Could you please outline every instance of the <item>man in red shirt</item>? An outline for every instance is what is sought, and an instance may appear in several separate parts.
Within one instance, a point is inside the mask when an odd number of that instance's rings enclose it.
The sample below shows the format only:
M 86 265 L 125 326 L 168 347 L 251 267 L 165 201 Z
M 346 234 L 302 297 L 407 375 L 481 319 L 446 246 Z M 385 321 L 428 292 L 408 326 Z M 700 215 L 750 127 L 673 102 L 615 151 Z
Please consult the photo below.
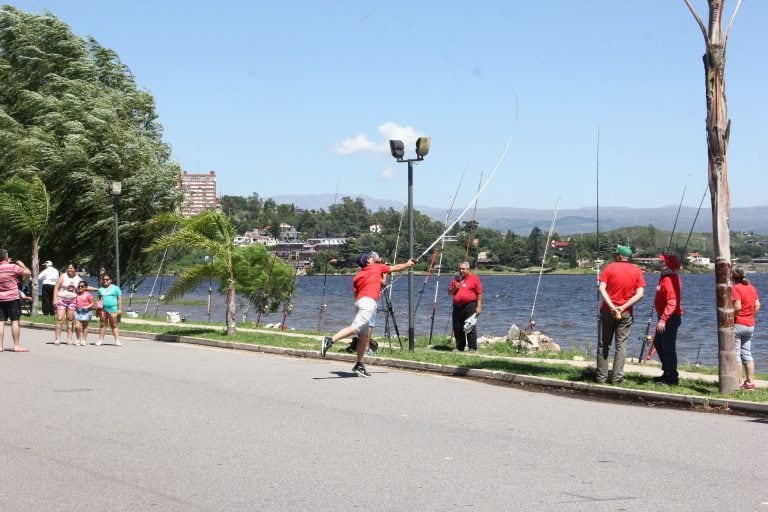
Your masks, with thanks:
M 453 296 L 452 324 L 457 350 L 463 352 L 467 344 L 471 353 L 477 352 L 477 336 L 476 321 L 482 311 L 482 305 L 483 291 L 480 279 L 470 272 L 469 262 L 465 261 L 459 265 L 459 275 L 452 280 L 448 288 L 448 293 Z
M 4 325 L 6 320 L 11 321 L 11 332 L 14 346 L 13 352 L 28 352 L 26 348 L 20 346 L 20 324 L 21 306 L 18 283 L 17 279 L 21 277 L 27 277 L 31 276 L 31 271 L 20 261 L 10 262 L 7 250 L 0 248 L 0 352 L 4 350 Z
M 356 316 L 349 326 L 343 328 L 331 337 L 324 337 L 321 343 L 321 354 L 323 358 L 334 342 L 352 335 L 358 335 L 357 352 L 357 359 L 353 371 L 360 377 L 370 377 L 362 361 L 369 344 L 369 324 L 376 311 L 377 303 L 381 293 L 382 278 L 386 273 L 399 272 L 410 268 L 415 264 L 411 259 L 404 263 L 393 265 L 378 263 L 379 256 L 374 252 L 360 254 L 357 261 L 361 268 L 353 279 L 353 291 L 355 295 Z
M 749 282 L 742 267 L 737 266 L 732 268 L 731 275 L 733 281 L 732 292 L 732 297 L 735 314 L 735 344 L 737 357 L 741 362 L 747 378 L 741 386 L 742 389 L 755 390 L 754 377 L 754 362 L 751 352 L 751 343 L 754 332 L 755 322 L 755 317 L 761 306 L 757 291 Z
M 633 321 L 633 305 L 643 298 L 645 283 L 641 269 L 629 261 L 632 251 L 630 247 L 619 245 L 616 249 L 613 262 L 607 265 L 599 277 L 599 291 L 603 301 L 600 311 L 600 324 L 596 363 L 597 368 L 596 379 L 597 383 L 605 383 L 608 376 L 608 359 L 612 341 L 615 334 L 616 343 L 612 369 L 611 383 L 616 384 L 623 380 L 623 371 L 626 355 L 626 344 Z
M 653 342 L 661 363 L 663 374 L 653 379 L 655 383 L 662 385 L 677 385 L 679 377 L 677 369 L 676 338 L 681 322 L 683 311 L 681 304 L 681 281 L 677 271 L 681 266 L 680 261 L 676 256 L 661 253 L 659 257 L 661 261 L 661 273 L 654 300 L 654 307 L 659 317 Z

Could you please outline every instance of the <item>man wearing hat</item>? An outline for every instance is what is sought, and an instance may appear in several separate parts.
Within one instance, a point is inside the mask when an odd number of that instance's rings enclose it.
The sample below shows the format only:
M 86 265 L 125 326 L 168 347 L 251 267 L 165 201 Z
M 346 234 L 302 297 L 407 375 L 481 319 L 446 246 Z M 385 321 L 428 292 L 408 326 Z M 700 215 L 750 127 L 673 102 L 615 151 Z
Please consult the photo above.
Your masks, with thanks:
M 623 380 L 623 371 L 626 355 L 626 344 L 633 321 L 633 305 L 643 298 L 645 284 L 644 277 L 640 268 L 629 261 L 632 255 L 631 247 L 620 245 L 615 249 L 614 262 L 608 264 L 599 276 L 599 292 L 603 300 L 600 311 L 600 323 L 596 362 L 597 369 L 596 378 L 597 383 L 605 383 L 608 377 L 608 358 L 614 335 L 616 343 L 612 368 L 611 383 L 616 384 Z
M 683 312 L 681 305 L 681 282 L 678 272 L 681 266 L 680 260 L 676 256 L 662 253 L 659 257 L 661 262 L 661 273 L 654 300 L 654 305 L 658 318 L 653 343 L 661 362 L 663 374 L 653 379 L 658 385 L 678 385 L 676 342 L 677 333 L 680 326 Z
M 414 262 L 410 259 L 404 263 L 393 265 L 378 263 L 379 257 L 375 252 L 368 252 L 360 255 L 357 260 L 357 264 L 361 267 L 353 279 L 353 291 L 355 295 L 355 304 L 356 314 L 352 323 L 348 326 L 343 328 L 331 337 L 324 337 L 321 343 L 321 357 L 325 355 L 334 342 L 352 335 L 358 335 L 358 342 L 356 347 L 357 357 L 353 370 L 360 377 L 370 377 L 362 361 L 369 344 L 369 325 L 372 317 L 376 310 L 381 291 L 382 278 L 387 273 L 404 271 L 414 266 Z
M 53 303 L 53 293 L 55 285 L 60 275 L 58 270 L 54 267 L 52 262 L 49 260 L 43 263 L 44 269 L 38 274 L 38 280 L 40 287 L 42 299 L 42 311 L 43 315 L 55 315 L 55 306 Z

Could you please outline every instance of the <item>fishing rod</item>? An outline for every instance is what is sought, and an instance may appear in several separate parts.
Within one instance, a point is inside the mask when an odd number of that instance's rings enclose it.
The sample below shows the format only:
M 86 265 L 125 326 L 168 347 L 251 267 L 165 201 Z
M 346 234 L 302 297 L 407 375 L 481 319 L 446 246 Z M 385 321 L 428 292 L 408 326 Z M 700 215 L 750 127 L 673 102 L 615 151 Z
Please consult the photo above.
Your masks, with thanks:
M 272 255 L 272 257 L 270 265 L 270 269 L 268 275 L 268 279 L 265 288 L 261 291 L 261 295 L 259 301 L 257 305 L 257 315 L 255 325 L 257 328 L 260 324 L 260 320 L 263 313 L 265 312 L 267 304 L 267 299 L 270 287 L 272 281 L 275 262 L 277 260 L 277 256 Z
M 207 309 L 208 321 L 210 324 L 211 320 L 211 313 L 212 291 L 212 278 L 209 278 L 208 294 L 207 301 Z
M 597 289 L 596 287 L 597 305 L 596 311 L 597 329 L 597 338 L 598 352 L 602 342 L 602 331 L 601 302 L 600 283 L 599 279 L 600 273 L 600 268 L 603 262 L 601 258 L 600 235 L 599 197 L 599 160 L 600 138 L 600 129 L 597 125 L 596 161 L 596 251 L 597 257 L 595 261 L 596 281 Z
M 467 242 L 464 257 L 464 261 L 468 261 L 470 245 L 471 243 L 473 231 L 475 228 L 477 207 L 478 205 L 478 199 L 476 199 L 474 205 L 472 220 L 469 224 L 467 235 Z M 482 183 L 483 176 L 483 172 L 481 172 L 480 179 L 478 185 L 478 190 L 480 190 Z M 476 267 L 477 269 L 477 262 Z
M 646 360 L 650 360 L 656 351 L 653 342 L 653 337 L 650 332 L 653 321 L 654 304 L 651 304 L 651 309 L 646 327 L 645 332 L 641 339 L 641 347 L 637 362 L 641 363 Z M 690 238 L 696 223 L 709 187 L 708 183 L 703 195 L 691 226 L 688 237 L 682 251 L 682 255 L 686 252 Z M 677 221 L 677 216 L 676 219 L 667 249 L 668 253 L 671 246 L 672 238 Z M 647 345 L 648 351 L 644 357 Z M 680 206 L 678 209 L 678 217 L 680 212 Z M 685 190 L 684 188 L 683 197 L 685 194 Z
M 318 316 L 317 331 L 319 334 L 321 330 L 322 317 L 324 312 L 327 308 L 327 304 L 324 303 L 324 297 L 326 292 L 326 288 L 327 272 L 329 263 L 334 263 L 338 260 L 331 259 L 326 262 L 325 266 L 323 284 L 321 299 L 321 303 L 318 307 Z
M 418 310 L 420 304 L 422 300 L 425 288 L 427 284 L 431 274 L 433 266 L 437 258 L 438 253 L 438 249 L 435 249 L 431 260 L 427 268 L 425 276 L 424 281 L 418 293 L 419 296 L 416 304 L 414 310 L 414 316 Z
M 158 279 L 162 271 L 169 249 L 167 247 L 163 253 L 159 267 L 149 294 L 147 302 L 145 306 L 144 314 L 146 314 L 149 306 L 150 306 L 153 295 L 154 289 Z M 171 234 L 174 234 L 176 230 L 177 225 L 174 225 Z M 158 300 L 158 308 L 159 306 L 159 298 Z M 161 282 L 161 288 L 162 286 L 162 280 Z M 156 310 L 156 316 L 157 314 L 157 308 Z
M 417 262 L 433 249 L 437 244 L 463 217 L 472 206 L 473 203 L 481 196 L 485 189 L 492 181 L 494 177 L 504 160 L 510 147 L 515 134 L 515 130 L 519 115 L 519 106 L 517 102 L 517 95 L 515 95 L 516 105 L 516 109 L 513 128 L 511 133 L 501 154 L 488 179 L 485 183 L 470 201 L 458 217 L 445 229 L 443 233 L 439 236 L 426 248 L 422 254 L 413 261 Z
M 435 320 L 437 308 L 440 280 L 445 244 L 445 236 L 441 240 L 440 253 L 438 263 L 435 286 L 435 290 L 430 321 L 430 328 L 428 344 L 431 346 L 433 337 Z M 450 201 L 445 217 L 444 226 L 447 226 L 451 214 L 453 210 L 456 198 L 457 197 L 465 175 L 469 165 L 469 161 L 468 161 L 457 186 L 456 191 Z
M 536 324 L 534 317 L 534 313 L 538 294 L 547 254 L 556 221 L 559 204 L 561 198 L 558 197 L 555 208 L 543 255 L 541 265 L 536 287 L 527 331 L 532 331 Z
M 700 201 L 700 203 L 695 216 L 685 244 L 682 252 L 685 253 L 689 244 L 693 231 L 695 225 L 697 220 L 704 201 L 706 197 L 707 193 L 709 189 L 709 185 L 707 182 L 707 185 Z
M 284 331 L 287 329 L 286 322 L 286 318 L 288 314 L 292 311 L 293 307 L 292 300 L 292 296 L 295 286 L 297 276 L 299 272 L 299 266 L 297 265 L 294 273 L 291 285 L 289 292 L 288 298 L 283 310 L 283 315 L 281 325 L 281 330 Z

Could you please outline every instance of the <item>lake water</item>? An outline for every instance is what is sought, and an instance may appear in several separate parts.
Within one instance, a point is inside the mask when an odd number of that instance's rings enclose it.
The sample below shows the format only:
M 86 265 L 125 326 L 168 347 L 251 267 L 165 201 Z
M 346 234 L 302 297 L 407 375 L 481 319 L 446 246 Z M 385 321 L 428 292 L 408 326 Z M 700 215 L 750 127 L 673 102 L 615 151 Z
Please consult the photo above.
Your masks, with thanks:
M 542 275 L 534 316 L 540 331 L 550 337 L 563 348 L 591 346 L 594 351 L 596 341 L 598 300 L 595 275 Z M 327 333 L 334 332 L 351 321 L 354 313 L 351 285 L 352 276 L 328 275 L 326 279 L 322 276 L 298 276 L 293 299 L 293 309 L 286 321 L 288 329 L 316 331 L 320 322 L 320 332 Z M 717 366 L 717 343 L 714 274 L 683 274 L 682 278 L 684 317 L 678 336 L 678 354 L 681 362 L 700 362 L 707 365 Z M 478 335 L 504 336 L 512 323 L 524 329 L 529 323 L 538 275 L 508 276 L 481 276 L 484 288 L 483 314 L 478 324 Z M 189 321 L 208 320 L 208 286 L 204 285 L 184 297 L 181 304 L 151 304 L 146 313 L 164 316 L 167 311 L 178 311 Z M 433 275 L 424 287 L 424 276 L 415 275 L 414 280 L 415 330 L 417 336 L 429 333 L 437 279 Z M 646 296 L 635 308 L 635 321 L 629 341 L 628 356 L 637 357 L 652 307 L 652 300 L 659 275 L 646 273 Z M 404 275 L 394 282 L 392 299 L 396 322 L 406 346 L 408 330 L 408 277 Z M 444 338 L 450 335 L 450 298 L 445 291 L 451 276 L 440 277 L 433 335 Z M 758 370 L 768 370 L 768 322 L 765 314 L 759 314 L 752 348 Z M 137 300 L 132 309 L 142 314 L 154 280 L 153 276 L 140 285 L 134 296 Z M 225 298 L 214 289 L 211 298 L 211 320 L 224 322 Z M 761 295 L 768 289 L 768 273 L 756 273 L 748 276 Z M 155 298 L 169 287 L 170 279 L 166 277 L 157 281 L 153 294 Z M 282 322 L 282 312 L 261 316 L 261 324 Z M 375 336 L 382 337 L 386 314 L 379 312 Z M 238 297 L 238 324 L 241 320 L 241 301 Z M 249 323 L 256 319 L 252 308 L 247 319 Z M 320 316 L 319 305 L 325 303 L 327 308 Z M 187 305 L 183 302 L 200 303 Z M 124 304 L 128 304 L 127 293 Z

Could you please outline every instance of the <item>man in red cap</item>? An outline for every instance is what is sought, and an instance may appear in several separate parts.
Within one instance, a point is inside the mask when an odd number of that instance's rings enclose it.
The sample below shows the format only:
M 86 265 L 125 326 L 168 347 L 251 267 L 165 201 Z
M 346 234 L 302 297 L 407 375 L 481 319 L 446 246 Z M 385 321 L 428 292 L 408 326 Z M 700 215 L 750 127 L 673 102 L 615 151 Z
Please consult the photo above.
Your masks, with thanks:
M 678 272 L 681 266 L 680 261 L 676 256 L 662 253 L 659 257 L 661 262 L 661 275 L 656 290 L 654 305 L 658 318 L 653 343 L 661 362 L 663 374 L 653 379 L 655 383 L 662 385 L 678 385 L 676 342 L 677 333 L 680 326 L 683 313 L 681 302 L 681 282 Z

